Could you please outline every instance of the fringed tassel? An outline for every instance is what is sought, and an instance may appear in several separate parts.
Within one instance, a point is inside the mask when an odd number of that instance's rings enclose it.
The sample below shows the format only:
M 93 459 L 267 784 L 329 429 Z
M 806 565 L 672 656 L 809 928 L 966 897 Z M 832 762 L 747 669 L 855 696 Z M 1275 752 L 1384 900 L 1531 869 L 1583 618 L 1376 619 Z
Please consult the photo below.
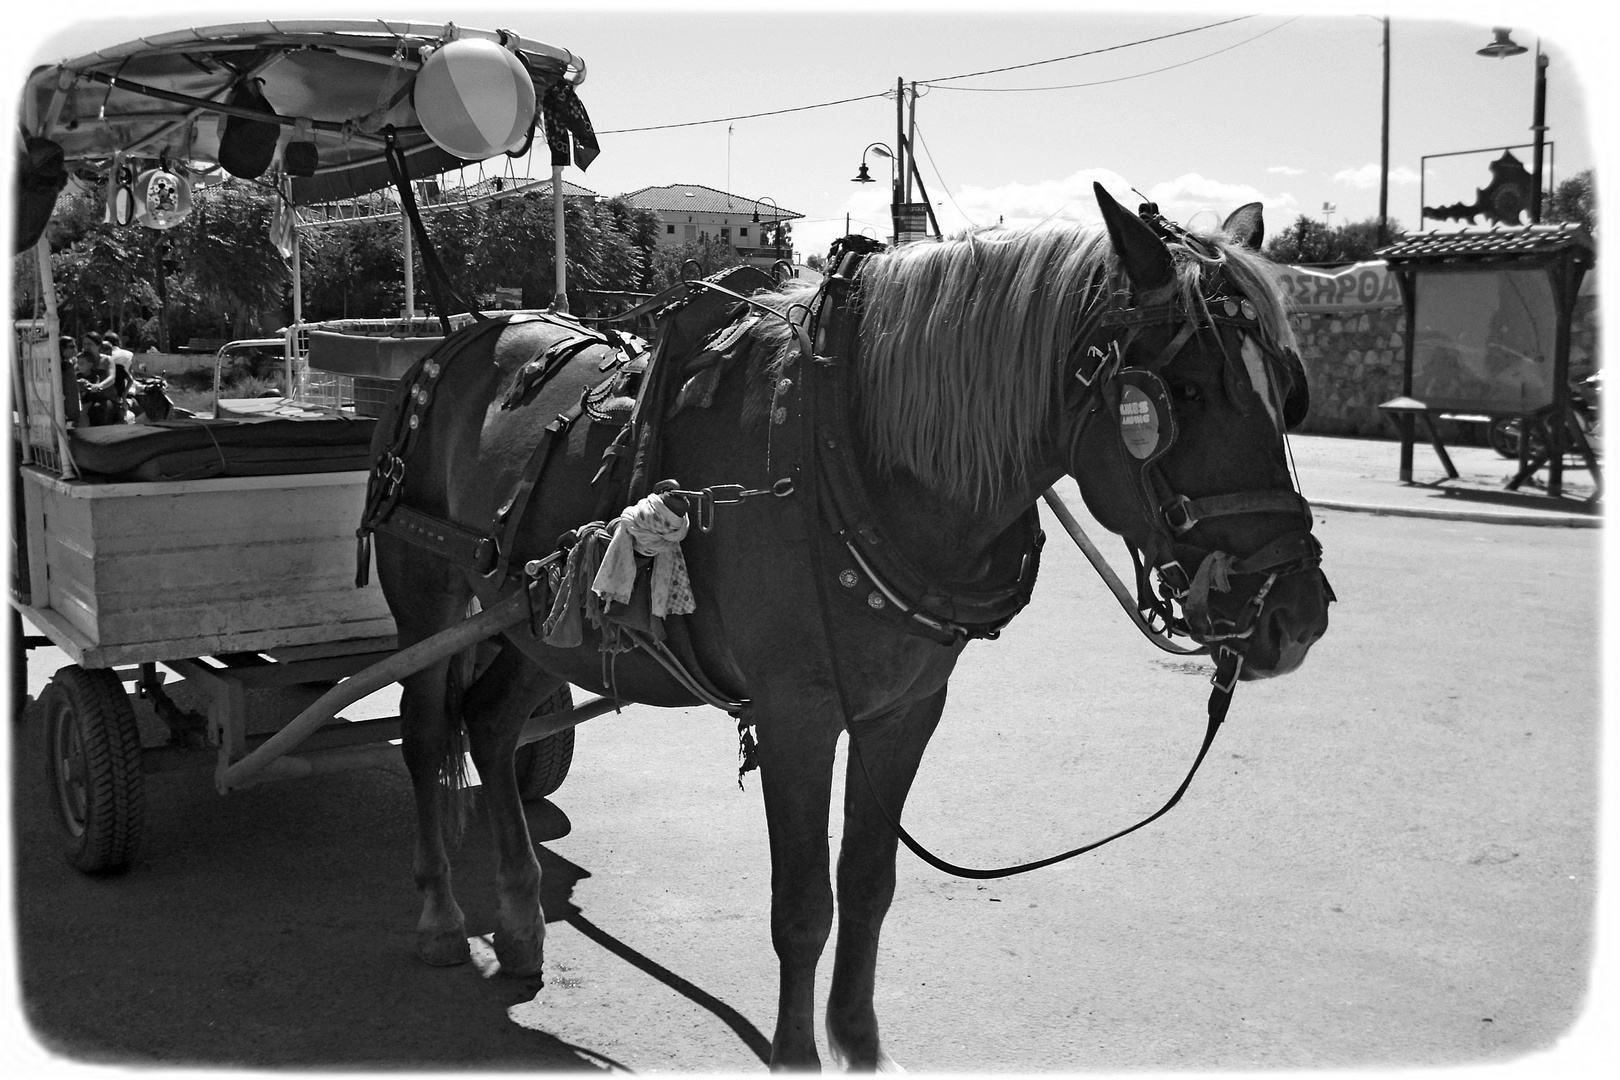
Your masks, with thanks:
M 739 742 L 739 756 L 738 785 L 740 790 L 744 790 L 743 779 L 745 774 L 758 768 L 757 751 L 757 743 L 752 728 L 752 723 L 747 713 L 737 714 L 737 722 Z

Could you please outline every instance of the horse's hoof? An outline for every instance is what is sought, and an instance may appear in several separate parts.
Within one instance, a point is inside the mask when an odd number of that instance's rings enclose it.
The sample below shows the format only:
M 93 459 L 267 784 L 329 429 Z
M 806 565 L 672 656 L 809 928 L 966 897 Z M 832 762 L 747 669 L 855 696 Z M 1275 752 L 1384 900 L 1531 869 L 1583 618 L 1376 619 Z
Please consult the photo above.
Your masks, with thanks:
M 857 1072 L 906 1073 L 905 1069 L 896 1062 L 881 1045 L 874 1048 L 875 1052 L 856 1053 L 839 1042 L 828 1030 L 828 1042 L 829 1052 L 838 1071 Z
M 544 934 L 516 935 L 501 931 L 494 936 L 494 949 L 500 964 L 500 975 L 515 978 L 523 978 L 541 975 L 543 966 Z
M 454 966 L 470 962 L 471 953 L 464 930 L 458 931 L 419 931 L 417 941 L 417 955 L 420 960 L 432 966 Z

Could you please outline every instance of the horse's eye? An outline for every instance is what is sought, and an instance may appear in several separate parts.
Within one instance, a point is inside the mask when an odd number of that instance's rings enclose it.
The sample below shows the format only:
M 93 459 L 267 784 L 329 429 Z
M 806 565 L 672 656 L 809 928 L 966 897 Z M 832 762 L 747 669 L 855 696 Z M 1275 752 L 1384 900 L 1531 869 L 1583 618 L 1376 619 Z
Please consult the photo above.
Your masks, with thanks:
M 1181 401 L 1192 402 L 1202 401 L 1202 394 L 1199 388 L 1195 384 L 1184 382 L 1170 383 L 1168 388 L 1173 398 Z

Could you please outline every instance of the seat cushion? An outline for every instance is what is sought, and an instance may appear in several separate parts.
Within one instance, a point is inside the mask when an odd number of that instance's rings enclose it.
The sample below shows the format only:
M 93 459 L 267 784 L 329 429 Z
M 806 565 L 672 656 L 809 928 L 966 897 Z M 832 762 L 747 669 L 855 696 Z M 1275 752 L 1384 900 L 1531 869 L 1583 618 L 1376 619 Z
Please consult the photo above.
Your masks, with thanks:
M 369 468 L 371 438 L 376 419 L 331 413 L 300 418 L 278 417 L 187 418 L 148 423 L 74 429 L 69 433 L 72 461 L 81 472 L 108 479 L 143 480 L 181 480 L 211 477 L 338 471 Z

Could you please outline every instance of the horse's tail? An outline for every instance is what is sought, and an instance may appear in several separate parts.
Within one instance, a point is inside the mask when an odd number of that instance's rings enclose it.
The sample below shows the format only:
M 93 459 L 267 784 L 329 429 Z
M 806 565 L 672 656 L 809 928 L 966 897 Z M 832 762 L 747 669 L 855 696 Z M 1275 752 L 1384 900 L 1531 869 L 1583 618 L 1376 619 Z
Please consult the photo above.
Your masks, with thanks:
M 472 653 L 471 649 L 451 657 L 446 680 L 444 708 L 447 729 L 444 754 L 439 767 L 440 782 L 438 791 L 441 828 L 445 841 L 452 846 L 459 843 L 465 830 L 473 794 L 467 773 L 468 740 L 464 716 L 463 704 L 473 668 Z

